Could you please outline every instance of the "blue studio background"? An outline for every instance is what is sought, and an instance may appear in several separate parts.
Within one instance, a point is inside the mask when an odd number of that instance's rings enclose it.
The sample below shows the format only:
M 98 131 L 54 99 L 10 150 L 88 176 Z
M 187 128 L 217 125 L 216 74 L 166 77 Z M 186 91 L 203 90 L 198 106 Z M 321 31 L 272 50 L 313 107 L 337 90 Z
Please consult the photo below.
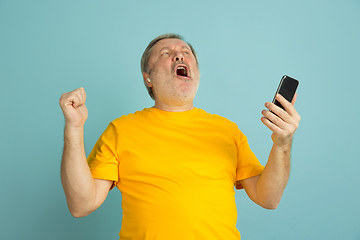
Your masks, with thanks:
M 202 75 L 200 87 L 195 102 L 195 106 L 226 117 L 235 122 L 248 137 L 251 147 L 262 163 L 266 164 L 271 145 L 270 131 L 259 121 L 265 101 L 271 101 L 281 77 L 286 74 L 300 80 L 296 108 L 303 118 L 295 136 L 292 155 L 292 172 L 280 206 L 274 211 L 265 210 L 250 201 L 244 191 L 236 191 L 236 200 L 239 216 L 237 226 L 244 240 L 271 239 L 343 239 L 360 240 L 360 178 L 358 174 L 360 166 L 359 114 L 360 60 L 360 0 L 250 1 L 235 0 L 211 1 L 190 0 L 180 1 L 159 0 L 155 1 L 96 0 L 88 1 L 50 1 L 0 0 L 0 146 L 1 150 L 0 185 L 0 239 L 88 239 L 117 239 L 121 224 L 121 193 L 116 189 L 110 192 L 106 201 L 95 213 L 77 220 L 69 214 L 60 180 L 60 164 L 62 152 L 64 119 L 58 101 L 62 93 L 81 87 L 86 89 L 89 117 L 85 126 L 85 142 L 87 155 L 110 121 L 118 117 L 154 105 L 143 86 L 140 68 L 140 58 L 147 45 L 154 37 L 167 32 L 181 33 L 197 50 Z

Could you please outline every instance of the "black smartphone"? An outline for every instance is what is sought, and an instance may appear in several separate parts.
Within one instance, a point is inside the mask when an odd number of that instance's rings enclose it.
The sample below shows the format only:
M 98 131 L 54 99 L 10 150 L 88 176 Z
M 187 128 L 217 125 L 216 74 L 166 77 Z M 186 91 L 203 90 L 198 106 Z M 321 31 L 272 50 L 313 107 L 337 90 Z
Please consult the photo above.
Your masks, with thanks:
M 299 81 L 293 78 L 286 75 L 282 77 L 282 78 L 279 85 L 273 100 L 272 102 L 276 105 L 280 107 L 285 110 L 283 106 L 275 99 L 276 94 L 281 94 L 287 101 L 291 102 L 295 94 L 297 88 L 299 84 Z

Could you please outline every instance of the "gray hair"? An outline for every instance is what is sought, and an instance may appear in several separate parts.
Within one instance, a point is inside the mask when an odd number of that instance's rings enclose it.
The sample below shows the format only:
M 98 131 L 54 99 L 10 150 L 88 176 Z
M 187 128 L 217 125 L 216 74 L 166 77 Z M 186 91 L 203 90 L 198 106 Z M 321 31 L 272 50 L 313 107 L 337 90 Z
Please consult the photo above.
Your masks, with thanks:
M 146 73 L 150 74 L 151 70 L 148 65 L 152 50 L 153 46 L 159 41 L 165 39 L 179 39 L 184 41 L 184 39 L 181 35 L 172 33 L 168 33 L 161 35 L 152 40 L 147 47 L 144 52 L 141 59 L 141 71 L 142 73 L 146 72 Z M 151 87 L 148 87 L 145 81 L 144 80 L 144 84 L 150 96 L 154 101 L 155 99 L 155 98 Z M 198 67 L 198 59 L 195 51 L 191 44 L 187 43 L 189 46 L 193 54 L 194 54 L 197 65 Z

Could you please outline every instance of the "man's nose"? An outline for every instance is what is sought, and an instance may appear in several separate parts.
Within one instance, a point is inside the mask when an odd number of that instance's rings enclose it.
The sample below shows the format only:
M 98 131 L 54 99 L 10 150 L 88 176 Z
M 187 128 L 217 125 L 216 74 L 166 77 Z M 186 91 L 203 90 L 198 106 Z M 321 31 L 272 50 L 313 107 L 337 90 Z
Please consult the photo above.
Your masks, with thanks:
M 176 61 L 183 61 L 184 59 L 184 57 L 182 53 L 178 51 L 176 52 L 175 52 L 173 60 Z

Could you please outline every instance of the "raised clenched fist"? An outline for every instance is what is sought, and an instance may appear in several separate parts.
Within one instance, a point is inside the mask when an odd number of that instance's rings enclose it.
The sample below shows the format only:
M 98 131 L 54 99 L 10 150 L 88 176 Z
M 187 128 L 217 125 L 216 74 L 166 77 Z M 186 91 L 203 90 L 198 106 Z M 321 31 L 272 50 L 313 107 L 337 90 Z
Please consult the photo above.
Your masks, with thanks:
M 83 127 L 84 124 L 88 116 L 88 111 L 85 105 L 86 98 L 86 94 L 84 88 L 81 87 L 73 91 L 66 93 L 63 94 L 60 98 L 59 103 L 64 115 L 65 119 L 65 124 L 70 127 Z

